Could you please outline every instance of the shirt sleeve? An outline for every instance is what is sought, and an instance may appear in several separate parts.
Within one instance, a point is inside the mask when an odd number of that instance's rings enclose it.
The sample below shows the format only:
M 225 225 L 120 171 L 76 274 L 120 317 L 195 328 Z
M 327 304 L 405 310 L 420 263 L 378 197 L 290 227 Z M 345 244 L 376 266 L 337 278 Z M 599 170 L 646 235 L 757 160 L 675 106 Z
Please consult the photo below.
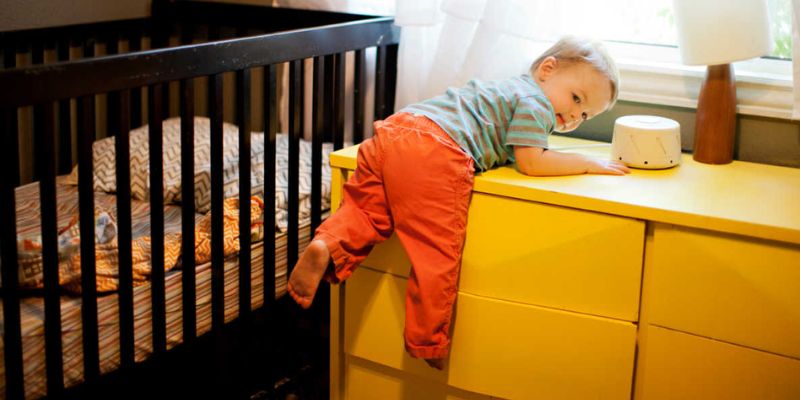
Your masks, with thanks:
M 506 137 L 506 146 L 522 146 L 548 148 L 548 138 L 554 127 L 555 123 L 555 119 L 552 108 L 547 100 L 540 96 L 531 96 L 520 99 L 513 113 Z

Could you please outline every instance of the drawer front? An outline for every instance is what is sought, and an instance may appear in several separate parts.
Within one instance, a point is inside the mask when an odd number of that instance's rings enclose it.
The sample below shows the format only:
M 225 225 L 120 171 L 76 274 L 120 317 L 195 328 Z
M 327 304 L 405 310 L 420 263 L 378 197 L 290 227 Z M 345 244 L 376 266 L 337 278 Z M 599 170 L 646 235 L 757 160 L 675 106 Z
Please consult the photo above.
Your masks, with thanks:
M 354 357 L 348 357 L 346 377 L 346 399 L 359 400 L 369 399 L 392 400 L 426 399 L 449 400 L 492 400 L 490 396 L 470 392 L 462 390 L 426 379 L 420 376 L 401 371 Z
M 344 336 L 342 340 L 345 353 L 399 369 L 408 363 L 410 370 L 423 374 L 430 368 L 420 362 L 414 362 L 405 354 L 403 336 L 404 323 L 406 279 L 360 267 L 346 282 L 344 299 Z
M 636 322 L 638 316 L 644 234 L 644 222 L 631 219 L 490 195 L 474 193 L 470 207 L 466 241 L 459 284 L 460 290 L 477 295 Z M 362 265 L 378 270 L 407 277 L 410 269 L 410 262 L 396 235 L 377 246 Z
M 458 297 L 450 361 L 445 371 L 435 371 L 420 360 L 414 360 L 405 353 L 403 343 L 405 279 L 393 275 L 362 268 L 348 280 L 346 291 L 344 348 L 347 354 L 468 391 L 506 398 L 630 398 L 636 335 L 636 326 L 631 323 L 480 297 L 461 292 Z
M 645 225 L 641 221 L 556 206 L 476 193 L 473 197 L 469 216 L 467 242 L 465 247 L 460 280 L 460 290 L 477 295 L 631 321 L 637 321 L 638 315 Z
M 411 264 L 409 259 L 397 236 L 394 233 L 389 239 L 373 248 L 369 255 L 361 265 L 366 266 L 375 270 L 381 271 L 404 277 L 408 277 L 410 272 Z
M 800 246 L 760 240 L 752 240 L 745 237 L 719 234 L 695 229 L 679 228 L 660 224 L 655 227 L 652 272 L 652 291 L 648 296 L 650 323 L 796 358 L 800 358 L 800 263 Z
M 667 399 L 800 399 L 800 361 L 776 355 L 687 334 L 652 326 L 648 330 L 647 340 L 638 362 L 636 398 L 642 400 Z

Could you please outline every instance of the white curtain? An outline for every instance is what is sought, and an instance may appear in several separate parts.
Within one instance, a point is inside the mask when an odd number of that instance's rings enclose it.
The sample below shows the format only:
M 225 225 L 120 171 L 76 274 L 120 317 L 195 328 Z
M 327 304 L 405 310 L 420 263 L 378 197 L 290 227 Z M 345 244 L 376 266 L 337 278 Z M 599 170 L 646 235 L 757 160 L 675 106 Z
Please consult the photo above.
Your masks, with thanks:
M 399 54 L 398 78 L 396 108 L 443 93 L 449 86 L 459 86 L 474 78 L 487 79 L 501 79 L 525 73 L 534 59 L 565 31 L 575 32 L 562 2 L 531 0 L 398 0 L 396 6 L 396 23 L 403 28 Z
M 273 0 L 272 5 L 276 7 L 283 7 L 318 10 L 370 15 L 384 15 L 389 16 L 394 14 L 395 0 Z M 370 136 L 374 106 L 375 54 L 375 49 L 367 49 L 366 54 L 366 85 L 364 111 L 365 119 L 364 124 L 365 128 L 364 137 Z M 346 53 L 345 94 L 345 142 L 351 142 L 353 126 L 352 114 L 353 96 L 353 70 L 355 61 L 352 53 Z M 305 88 L 304 138 L 310 140 L 312 125 L 312 109 L 313 59 L 307 59 L 304 66 L 305 70 L 304 82 Z M 282 92 L 279 116 L 282 132 L 288 131 L 288 110 L 289 74 L 287 68 L 282 75 Z
M 792 0 L 792 15 L 793 19 L 792 24 L 792 56 L 794 101 L 793 106 L 792 118 L 796 120 L 800 118 L 800 24 L 800 0 Z

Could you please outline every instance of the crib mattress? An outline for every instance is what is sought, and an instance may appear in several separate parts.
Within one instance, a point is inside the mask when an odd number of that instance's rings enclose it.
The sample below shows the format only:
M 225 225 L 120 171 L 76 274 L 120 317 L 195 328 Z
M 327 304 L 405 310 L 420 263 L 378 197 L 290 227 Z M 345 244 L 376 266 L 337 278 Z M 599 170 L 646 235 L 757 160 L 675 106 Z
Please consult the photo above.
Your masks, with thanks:
M 21 299 L 23 363 L 26 398 L 37 398 L 46 395 L 44 321 L 44 302 L 42 296 L 29 296 Z M 70 387 L 83 381 L 81 297 L 64 296 L 61 302 L 62 343 L 65 386 Z M 100 371 L 105 374 L 119 367 L 119 330 L 118 295 L 114 293 L 97 298 Z M 134 288 L 134 331 L 135 361 L 143 361 L 152 354 L 151 285 L 147 283 Z M 166 273 L 165 282 L 167 348 L 170 349 L 183 342 L 182 305 L 182 271 L 177 269 Z M 196 265 L 196 294 L 197 336 L 207 332 L 211 329 L 211 262 Z M 17 192 L 17 212 L 18 234 L 29 233 L 39 230 L 38 184 L 20 187 Z M 235 319 L 239 314 L 238 279 L 239 255 L 226 256 L 224 269 L 225 283 L 225 323 Z M 264 241 L 252 244 L 251 265 L 251 310 L 263 305 Z M 59 226 L 67 222 L 77 210 L 77 189 L 73 186 L 64 185 L 60 176 L 57 183 Z M 283 296 L 286 290 L 287 234 L 281 233 L 275 235 L 276 265 L 275 290 L 277 298 Z M 133 237 L 149 233 L 149 203 L 132 201 Z M 165 205 L 165 233 L 180 232 L 181 226 L 180 206 Z M 310 223 L 301 221 L 299 232 L 299 245 L 301 252 L 310 241 Z M 115 195 L 95 193 L 95 204 L 114 209 Z M 0 398 L 5 392 L 5 368 L 1 354 L 5 346 L 0 340 Z

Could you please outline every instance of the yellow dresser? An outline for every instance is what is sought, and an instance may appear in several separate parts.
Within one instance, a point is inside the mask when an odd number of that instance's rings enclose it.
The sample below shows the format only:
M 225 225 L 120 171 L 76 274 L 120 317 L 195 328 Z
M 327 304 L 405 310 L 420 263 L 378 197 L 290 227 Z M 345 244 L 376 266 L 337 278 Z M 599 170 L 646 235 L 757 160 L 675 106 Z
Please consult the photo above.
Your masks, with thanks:
M 698 164 L 685 154 L 680 167 L 657 171 L 635 170 L 626 177 L 588 175 L 546 178 L 526 177 L 507 167 L 486 172 L 475 179 L 453 328 L 451 356 L 442 372 L 406 355 L 403 345 L 404 297 L 410 264 L 395 236 L 378 246 L 347 283 L 331 288 L 331 399 L 611 399 L 800 398 L 800 170 L 740 162 L 722 166 Z M 333 205 L 339 204 L 342 184 L 355 167 L 356 147 L 333 153 Z M 551 146 L 606 157 L 611 148 L 593 142 L 552 136 Z

